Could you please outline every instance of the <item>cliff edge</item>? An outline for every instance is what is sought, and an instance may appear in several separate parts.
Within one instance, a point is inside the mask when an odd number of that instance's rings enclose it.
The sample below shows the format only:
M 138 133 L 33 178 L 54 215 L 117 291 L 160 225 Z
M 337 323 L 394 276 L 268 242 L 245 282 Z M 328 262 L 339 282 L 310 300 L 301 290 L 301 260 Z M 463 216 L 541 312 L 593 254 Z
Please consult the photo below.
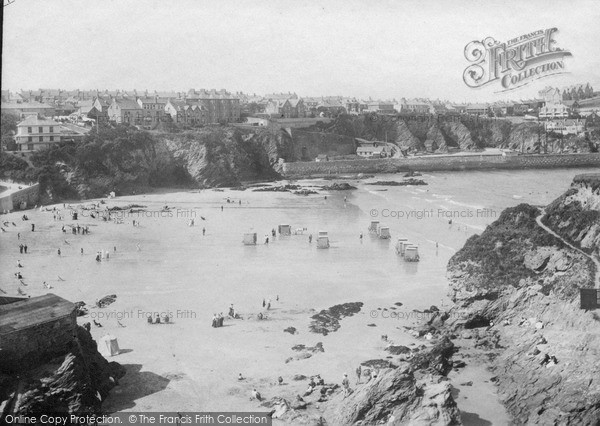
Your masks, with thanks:
M 596 281 L 596 260 L 593 256 L 598 253 L 598 236 L 600 201 L 597 176 L 577 176 L 569 190 L 544 210 L 525 204 L 508 209 L 480 235 L 471 237 L 449 262 L 450 295 L 456 305 L 447 325 L 465 343 L 481 349 L 483 355 L 491 362 L 499 395 L 516 424 L 575 424 L 598 425 L 600 416 L 600 312 L 579 309 L 579 289 L 600 286 Z

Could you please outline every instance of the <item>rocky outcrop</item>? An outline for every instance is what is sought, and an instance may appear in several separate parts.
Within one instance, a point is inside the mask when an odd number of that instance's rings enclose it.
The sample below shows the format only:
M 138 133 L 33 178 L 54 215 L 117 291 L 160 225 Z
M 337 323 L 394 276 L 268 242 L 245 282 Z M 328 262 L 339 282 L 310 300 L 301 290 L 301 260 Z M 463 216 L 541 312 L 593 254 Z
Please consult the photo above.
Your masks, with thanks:
M 399 120 L 396 124 L 395 129 L 396 133 L 395 140 L 395 144 L 400 147 L 410 149 L 417 150 L 422 149 L 423 145 L 419 139 L 411 132 L 404 120 Z
M 443 130 L 453 142 L 453 146 L 459 147 L 462 150 L 472 150 L 478 147 L 472 139 L 471 134 L 469 130 L 465 125 L 460 122 L 451 122 L 443 124 Z
M 535 123 L 523 123 L 515 126 L 511 131 L 507 143 L 507 147 L 510 149 L 517 150 L 526 153 L 531 153 L 539 151 L 540 147 L 541 137 L 539 131 L 539 126 Z
M 447 373 L 446 366 L 453 351 L 453 344 L 447 339 L 442 339 L 429 350 L 421 352 L 409 362 L 404 362 L 397 368 L 384 370 L 375 378 L 357 386 L 349 395 L 341 394 L 335 396 L 329 404 L 326 416 L 328 423 L 339 425 L 368 424 L 378 424 L 382 423 L 397 425 L 405 424 L 418 425 L 461 425 L 460 414 L 451 395 L 451 386 L 442 375 Z
M 446 141 L 445 140 L 441 130 L 436 124 L 432 124 L 427 132 L 426 137 L 424 144 L 427 151 L 432 152 L 436 151 L 439 152 L 443 152 L 447 151 Z
M 77 414 L 90 413 L 100 413 L 102 401 L 107 397 L 110 390 L 117 385 L 118 381 L 125 373 L 125 369 L 115 362 L 108 362 L 97 350 L 97 346 L 88 331 L 79 326 L 76 331 L 77 335 L 68 353 L 32 370 L 23 372 L 18 376 L 0 376 L 0 417 L 7 414 L 20 415 L 28 415 L 53 412 L 61 412 Z
M 203 187 L 226 186 L 235 186 L 244 181 L 263 179 L 271 179 L 278 176 L 274 169 L 285 150 L 289 148 L 289 138 L 282 133 L 272 134 L 268 130 L 260 131 L 243 131 L 237 128 L 225 127 L 209 127 L 191 132 L 186 132 L 182 134 L 165 134 L 157 137 L 159 144 L 164 143 L 168 153 L 175 161 L 183 166 L 194 182 Z
M 600 414 L 600 363 L 600 315 L 579 309 L 579 289 L 594 287 L 595 266 L 591 258 L 538 225 L 536 220 L 542 212 L 534 207 L 523 204 L 507 210 L 479 236 L 473 236 L 449 262 L 448 269 L 451 296 L 456 305 L 442 330 L 449 331 L 472 342 L 475 348 L 485 348 L 486 356 L 491 359 L 499 394 L 516 424 L 597 424 Z M 592 215 L 594 223 L 589 223 L 590 211 L 598 211 L 584 206 L 598 206 L 600 198 L 587 179 L 579 179 L 569 191 L 549 206 L 544 220 L 551 229 L 584 248 L 583 242 L 596 239 L 597 216 Z
M 584 251 L 600 258 L 600 174 L 590 174 L 586 175 L 577 175 L 569 191 L 548 206 L 543 221 L 548 226 L 572 244 L 580 248 Z

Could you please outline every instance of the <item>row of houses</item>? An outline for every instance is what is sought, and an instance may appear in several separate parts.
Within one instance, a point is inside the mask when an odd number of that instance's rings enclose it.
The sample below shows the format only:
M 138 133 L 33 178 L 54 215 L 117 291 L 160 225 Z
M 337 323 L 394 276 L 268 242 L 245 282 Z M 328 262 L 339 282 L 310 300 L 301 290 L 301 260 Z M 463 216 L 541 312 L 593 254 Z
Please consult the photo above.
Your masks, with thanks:
M 101 121 L 114 121 L 118 123 L 127 123 L 145 128 L 155 128 L 160 122 L 169 121 L 186 124 L 204 124 L 238 122 L 240 118 L 240 101 L 237 96 L 224 90 L 202 90 L 191 89 L 187 92 L 156 92 L 152 93 L 136 91 L 102 91 L 89 92 L 77 91 L 73 93 L 57 90 L 43 90 L 37 91 L 21 91 L 15 95 L 4 90 L 2 94 L 2 111 L 10 112 L 23 118 L 29 115 L 60 116 L 73 114 Z

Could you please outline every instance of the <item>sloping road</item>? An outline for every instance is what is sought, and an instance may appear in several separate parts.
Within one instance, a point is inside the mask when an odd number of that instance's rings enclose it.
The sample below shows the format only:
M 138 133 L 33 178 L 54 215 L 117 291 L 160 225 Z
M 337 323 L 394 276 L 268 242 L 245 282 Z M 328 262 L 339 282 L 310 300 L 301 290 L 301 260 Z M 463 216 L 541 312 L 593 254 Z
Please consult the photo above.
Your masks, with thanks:
M 573 245 L 567 241 L 561 236 L 548 227 L 544 223 L 543 225 L 542 219 L 545 214 L 545 209 L 540 208 L 541 213 L 536 219 L 537 224 L 543 229 L 550 234 L 559 239 L 572 249 L 577 251 L 587 257 L 594 262 L 596 271 L 595 272 L 595 284 L 596 288 L 600 288 L 600 259 L 583 251 L 579 248 Z

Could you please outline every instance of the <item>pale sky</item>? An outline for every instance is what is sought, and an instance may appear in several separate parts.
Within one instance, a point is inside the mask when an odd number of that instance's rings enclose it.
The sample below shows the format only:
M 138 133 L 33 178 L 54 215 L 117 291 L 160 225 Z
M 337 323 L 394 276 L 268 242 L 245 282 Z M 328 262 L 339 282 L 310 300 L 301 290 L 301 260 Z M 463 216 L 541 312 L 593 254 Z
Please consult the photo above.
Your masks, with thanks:
M 437 0 L 335 0 L 329 1 L 283 0 L 16 0 L 4 8 L 2 66 L 2 88 L 11 90 L 47 88 L 90 89 L 186 90 L 190 88 L 211 88 L 260 94 L 291 91 L 303 96 L 336 95 L 379 98 L 424 97 L 464 101 L 488 101 L 531 97 L 546 85 L 562 87 L 587 81 L 600 91 L 600 0 L 457 1 Z M 565 59 L 568 74 L 546 78 L 513 92 L 497 94 L 499 84 L 477 89 L 466 87 L 461 76 L 468 64 L 463 50 L 469 42 L 490 36 L 503 42 L 527 33 L 552 27 L 559 28 L 555 38 L 558 47 L 571 51 L 574 56 Z

